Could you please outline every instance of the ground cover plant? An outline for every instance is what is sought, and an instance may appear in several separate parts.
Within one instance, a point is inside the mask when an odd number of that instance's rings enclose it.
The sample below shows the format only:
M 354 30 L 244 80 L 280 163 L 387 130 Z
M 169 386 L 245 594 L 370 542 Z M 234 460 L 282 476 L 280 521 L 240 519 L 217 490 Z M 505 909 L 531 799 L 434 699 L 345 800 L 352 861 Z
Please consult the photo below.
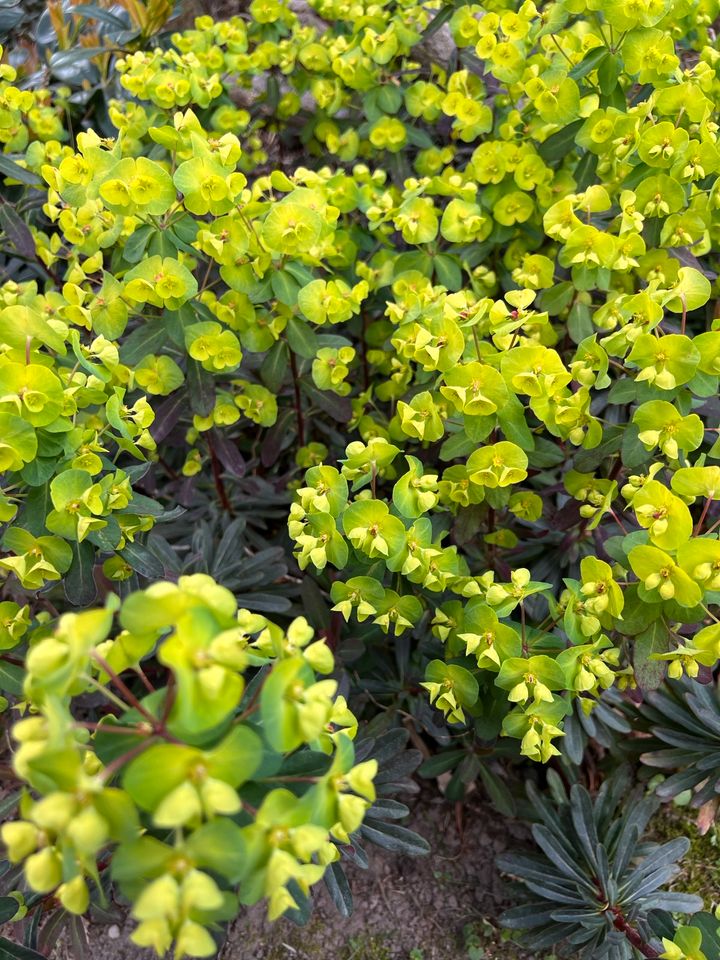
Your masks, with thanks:
M 53 4 L 36 20 L 22 2 L 0 4 L 6 47 L 0 71 L 0 266 L 0 678 L 14 787 L 5 799 L 2 918 L 17 920 L 25 945 L 2 944 L 11 957 L 34 957 L 71 918 L 120 898 L 135 921 L 133 942 L 179 956 L 212 956 L 240 906 L 266 900 L 270 917 L 306 918 L 321 878 L 342 913 L 353 903 L 342 862 L 366 863 L 368 842 L 409 855 L 428 853 L 428 843 L 401 824 L 408 808 L 398 800 L 421 755 L 405 748 L 409 730 L 426 755 L 420 775 L 450 774 L 445 796 L 458 803 L 476 781 L 504 815 L 530 819 L 539 852 L 505 857 L 500 866 L 537 900 L 510 910 L 505 921 L 538 949 L 557 944 L 571 957 L 710 959 L 720 947 L 711 902 L 669 888 L 688 841 L 642 841 L 654 805 L 680 798 L 696 803 L 705 826 L 716 816 L 720 567 L 720 312 L 717 308 L 720 57 L 716 0 L 437 3 L 314 0 L 298 11 L 280 0 L 255 0 L 221 16 L 184 16 L 159 0 L 110 6 Z

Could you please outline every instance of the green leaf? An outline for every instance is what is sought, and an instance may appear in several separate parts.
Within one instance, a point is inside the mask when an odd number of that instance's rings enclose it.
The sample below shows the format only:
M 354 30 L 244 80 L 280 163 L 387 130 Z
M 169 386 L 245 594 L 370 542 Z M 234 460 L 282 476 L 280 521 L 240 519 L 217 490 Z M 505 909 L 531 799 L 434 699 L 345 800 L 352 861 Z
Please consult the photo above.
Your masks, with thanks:
M 587 151 L 582 157 L 577 165 L 574 174 L 577 184 L 576 188 L 579 192 L 583 191 L 595 181 L 598 162 L 598 155 Z
M 36 260 L 36 250 L 34 238 L 27 225 L 7 201 L 0 197 L 0 227 L 5 237 L 20 255 L 29 260 Z
M 424 778 L 434 778 L 442 774 L 455 768 L 460 761 L 466 756 L 466 751 L 461 749 L 442 752 L 430 757 L 422 763 L 418 770 L 418 775 Z
M 215 384 L 212 375 L 202 367 L 201 363 L 189 357 L 187 363 L 186 380 L 190 402 L 190 406 L 193 412 L 203 417 L 211 415 L 215 405 Z
M 127 543 L 123 550 L 118 553 L 136 572 L 151 580 L 161 579 L 165 574 L 165 570 L 161 561 L 142 544 L 136 541 Z
M 109 11 L 92 4 L 77 5 L 72 7 L 70 12 L 75 15 L 80 15 L 85 18 L 99 21 L 122 31 L 127 31 L 128 27 L 127 22 Z
M 66 599 L 72 604 L 79 607 L 86 607 L 92 604 L 97 596 L 97 586 L 94 579 L 95 552 L 92 545 L 85 540 L 81 543 L 73 542 L 69 544 L 73 555 L 72 564 L 63 581 Z
M 506 405 L 497 412 L 498 423 L 506 439 L 516 444 L 526 451 L 533 451 L 535 444 L 533 436 L 527 424 L 523 405 L 514 394 L 509 393 Z
M 579 344 L 585 339 L 591 336 L 594 331 L 590 309 L 587 304 L 580 302 L 576 302 L 571 309 L 569 313 L 567 327 L 570 337 L 574 343 Z
M 295 278 L 286 269 L 273 272 L 271 279 L 271 284 L 273 293 L 280 302 L 289 307 L 293 307 L 297 304 L 298 294 L 300 286 Z
M 0 923 L 4 924 L 12 919 L 18 911 L 20 905 L 17 899 L 13 897 L 0 897 Z
M 26 947 L 13 942 L 4 937 L 0 937 L 0 960 L 47 960 L 46 956 Z
M 580 119 L 562 128 L 538 146 L 538 152 L 542 159 L 548 163 L 552 163 L 563 160 L 574 147 L 576 135 L 585 121 Z
M 293 352 L 306 359 L 311 359 L 315 357 L 319 348 L 316 335 L 310 327 L 309 323 L 302 321 L 295 317 L 291 317 L 288 321 L 286 329 L 287 338 L 289 345 Z
M 542 290 L 536 299 L 537 308 L 542 311 L 546 311 L 551 316 L 557 316 L 568 306 L 574 295 L 575 291 L 573 284 L 569 281 L 565 281 L 554 285 L 554 286 L 548 289 Z
M 668 652 L 670 648 L 670 634 L 668 626 L 663 618 L 659 618 L 635 638 L 633 652 L 633 666 L 637 683 L 642 690 L 651 690 L 658 689 L 661 685 L 665 676 L 667 666 L 666 662 L 650 659 L 652 654 L 663 654 Z
M 479 774 L 491 802 L 498 812 L 508 817 L 515 817 L 517 812 L 515 801 L 507 785 L 495 774 L 490 770 L 486 764 L 481 763 L 479 767 Z
M 360 833 L 366 839 L 391 852 L 415 857 L 428 855 L 431 849 L 429 843 L 417 833 L 407 828 L 392 823 L 388 823 L 368 816 L 363 823 Z
M 0 660 L 0 690 L 18 697 L 22 696 L 23 691 L 24 669 L 19 665 Z
M 123 258 L 126 262 L 134 264 L 139 262 L 142 258 L 152 235 L 155 230 L 154 225 L 147 224 L 137 228 L 124 244 L 122 252 Z
M 580 450 L 575 454 L 574 463 L 575 469 L 581 472 L 593 472 L 602 462 L 605 458 L 616 452 L 621 448 L 624 431 L 622 427 L 616 426 L 605 427 L 602 442 L 596 447 L 590 450 Z
M 287 344 L 279 339 L 267 353 L 260 369 L 260 376 L 266 387 L 274 393 L 278 393 L 285 377 L 288 365 L 288 351 Z
M 574 79 L 580 79 L 584 77 L 592 71 L 599 68 L 606 58 L 610 58 L 609 52 L 605 46 L 599 46 L 591 49 L 585 56 L 582 61 L 574 66 L 569 72 L 569 76 Z
M 353 911 L 353 897 L 344 869 L 340 863 L 331 863 L 327 869 L 324 876 L 325 885 L 336 908 L 341 917 L 349 918 Z
M 80 46 L 70 50 L 58 51 L 51 56 L 49 62 L 50 69 L 54 71 L 61 70 L 65 70 L 69 67 L 89 60 L 95 56 L 114 52 L 117 48 L 105 46 L 84 47 Z
M 432 36 L 441 29 L 443 25 L 449 21 L 455 12 L 455 6 L 451 3 L 447 3 L 443 9 L 436 14 L 421 34 L 418 44 L 423 42 Z
M 137 365 L 146 355 L 160 352 L 162 347 L 167 344 L 168 337 L 167 326 L 164 320 L 157 319 L 149 321 L 143 321 L 125 340 L 120 349 L 120 357 L 122 362 L 131 367 Z
M 22 183 L 28 186 L 32 186 L 43 187 L 43 182 L 39 176 L 21 166 L 5 154 L 0 153 L 0 175 L 17 180 Z
M 462 273 L 461 268 L 456 258 L 446 254 L 438 254 L 434 260 L 434 268 L 437 281 L 451 291 L 458 291 L 462 286 Z

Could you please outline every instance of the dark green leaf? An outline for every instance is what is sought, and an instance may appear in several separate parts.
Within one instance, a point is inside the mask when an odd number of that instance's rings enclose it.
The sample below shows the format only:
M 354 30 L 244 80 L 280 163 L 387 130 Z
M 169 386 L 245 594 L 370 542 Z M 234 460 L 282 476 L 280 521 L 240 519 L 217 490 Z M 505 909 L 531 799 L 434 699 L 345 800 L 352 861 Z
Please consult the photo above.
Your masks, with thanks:
M 427 855 L 430 851 L 430 844 L 418 834 L 411 830 L 391 823 L 386 823 L 368 816 L 363 823 L 360 833 L 366 839 L 394 853 L 398 853 L 410 856 L 420 856 Z
M 577 165 L 574 175 L 577 185 L 576 190 L 583 191 L 595 181 L 596 174 L 598 163 L 598 155 L 588 151 L 582 157 Z
M 612 58 L 605 46 L 599 46 L 591 49 L 580 62 L 573 67 L 569 72 L 569 76 L 575 80 L 583 78 L 592 71 L 599 68 L 606 58 Z
M 450 20 L 455 11 L 455 6 L 451 3 L 447 3 L 444 8 L 438 11 L 422 33 L 419 42 L 421 43 L 429 38 L 442 28 L 442 26 Z
M 304 322 L 295 317 L 290 317 L 286 328 L 286 332 L 289 345 L 293 352 L 306 359 L 311 359 L 316 356 L 318 349 L 317 337 L 307 322 Z
M 75 606 L 82 607 L 88 606 L 95 601 L 97 594 L 97 587 L 93 576 L 95 557 L 95 552 L 92 545 L 85 540 L 81 543 L 71 543 L 73 558 L 71 567 L 65 576 L 63 582 L 66 599 Z
M 569 281 L 564 281 L 540 292 L 536 300 L 537 308 L 542 311 L 546 311 L 550 316 L 557 316 L 566 308 L 572 299 L 575 291 L 573 284 Z
M 95 56 L 115 52 L 117 48 L 102 46 L 86 47 L 78 46 L 73 49 L 68 50 L 58 51 L 51 56 L 49 63 L 50 69 L 54 71 L 61 70 L 65 70 L 71 66 L 88 61 Z
M 128 23 L 116 15 L 109 11 L 92 4 L 83 4 L 81 5 L 73 6 L 70 11 L 73 14 L 77 14 L 89 19 L 97 20 L 120 30 L 128 30 Z
M 0 897 L 0 923 L 5 923 L 13 918 L 19 909 L 19 901 L 13 897 Z
M 153 225 L 143 225 L 134 231 L 125 243 L 122 251 L 123 259 L 128 263 L 137 263 L 142 259 L 149 241 L 155 229 Z
M 0 937 L 0 960 L 48 960 L 45 956 L 33 950 L 19 944 L 13 942 L 4 937 Z
M 131 367 L 136 366 L 146 355 L 160 352 L 161 348 L 167 344 L 168 336 L 166 324 L 161 318 L 149 321 L 143 321 L 127 338 L 120 348 L 120 357 L 122 362 Z
M 340 397 L 333 393 L 320 391 L 305 380 L 301 380 L 300 384 L 303 391 L 311 399 L 314 404 L 334 419 L 341 423 L 347 422 L 350 418 L 352 414 L 352 409 L 350 401 L 347 397 Z
M 329 865 L 324 876 L 324 881 L 331 898 L 339 914 L 344 918 L 350 917 L 353 911 L 353 898 L 347 878 L 341 865 L 337 862 Z
M 585 121 L 580 119 L 569 124 L 551 136 L 537 147 L 540 156 L 548 163 L 552 163 L 564 159 L 574 146 L 576 134 Z
M 188 358 L 187 364 L 186 381 L 188 389 L 190 404 L 192 411 L 200 416 L 205 417 L 211 414 L 215 405 L 215 385 L 212 375 L 202 367 L 200 363 L 192 358 Z
M 21 166 L 6 155 L 0 153 L 0 175 L 16 180 L 28 186 L 43 186 L 43 181 L 34 173 Z
M 136 572 L 149 579 L 154 580 L 160 579 L 165 575 L 164 567 L 160 560 L 143 545 L 137 542 L 128 542 L 124 548 L 119 554 Z
M 633 653 L 633 666 L 637 682 L 641 689 L 646 690 L 656 689 L 661 685 L 666 673 L 666 662 L 649 659 L 652 654 L 666 654 L 670 648 L 670 635 L 668 627 L 664 619 L 660 617 L 635 638 Z
M 260 369 L 260 377 L 267 388 L 277 394 L 285 377 L 288 365 L 288 351 L 287 344 L 279 339 L 267 353 Z
M 271 278 L 271 283 L 273 294 L 280 302 L 289 307 L 294 307 L 297 303 L 297 299 L 300 286 L 293 276 L 286 270 L 273 271 Z
M 7 201 L 0 197 L 0 228 L 8 241 L 21 256 L 29 260 L 36 260 L 36 253 L 35 242 L 29 228 L 15 210 Z

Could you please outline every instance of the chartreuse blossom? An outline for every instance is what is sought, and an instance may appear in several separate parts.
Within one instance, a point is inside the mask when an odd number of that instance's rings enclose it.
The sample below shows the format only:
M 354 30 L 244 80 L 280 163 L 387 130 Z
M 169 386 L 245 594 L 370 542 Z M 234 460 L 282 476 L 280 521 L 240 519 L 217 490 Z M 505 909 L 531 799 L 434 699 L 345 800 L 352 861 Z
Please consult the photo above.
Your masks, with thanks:
M 374 800 L 375 759 L 355 764 L 352 738 L 358 726 L 343 697 L 335 700 L 336 681 L 315 677 L 333 670 L 333 654 L 300 617 L 284 631 L 261 616 L 239 609 L 231 593 L 204 575 L 181 577 L 177 584 L 161 582 L 120 602 L 114 597 L 104 609 L 62 616 L 55 630 L 39 629 L 28 658 L 25 694 L 35 713 L 16 725 L 15 767 L 36 793 L 22 804 L 20 819 L 4 823 L 1 833 L 12 863 L 22 863 L 28 887 L 40 894 L 54 893 L 70 913 L 84 913 L 98 878 L 98 860 L 114 847 L 113 876 L 133 902 L 131 913 L 137 924 L 131 936 L 136 945 L 204 957 L 215 949 L 208 927 L 225 917 L 228 903 L 253 903 L 265 896 L 271 918 L 295 907 L 291 881 L 306 894 L 339 855 L 337 843 L 348 843 Z M 82 736 L 63 706 L 71 695 L 106 687 L 114 643 L 134 637 L 157 649 L 174 689 L 164 686 L 136 713 L 129 704 L 123 717 L 108 714 L 96 733 Z M 304 797 L 283 787 L 282 758 L 309 745 L 328 756 L 323 770 L 310 780 Z M 260 678 L 258 707 L 265 739 L 238 713 L 248 670 Z M 104 728 L 125 722 L 133 747 L 105 766 L 101 739 Z M 259 807 L 246 803 L 244 791 L 268 759 L 277 775 Z M 175 833 L 173 846 L 147 833 L 147 827 Z M 114 613 L 118 612 L 124 632 L 112 638 Z M 20 611 L 2 611 L 14 621 Z
M 353 718 L 329 677 L 332 654 L 297 621 L 282 632 L 254 613 L 237 614 L 232 596 L 207 580 L 157 584 L 125 600 L 116 634 L 110 609 L 54 624 L 50 609 L 87 606 L 95 585 L 123 590 L 171 563 L 193 563 L 196 551 L 153 534 L 153 527 L 214 490 L 223 509 L 247 513 L 255 544 L 254 505 L 268 495 L 276 514 L 289 488 L 288 530 L 304 580 L 318 575 L 319 592 L 370 650 L 399 635 L 431 697 L 469 753 L 476 735 L 544 763 L 557 753 L 571 712 L 590 712 L 611 681 L 644 684 L 647 662 L 637 623 L 667 627 L 669 649 L 651 670 L 673 674 L 714 666 L 717 555 L 719 323 L 714 316 L 718 193 L 716 0 L 688 2 L 457 5 L 446 17 L 437 4 L 387 3 L 362 11 L 336 0 L 312 0 L 325 31 L 273 0 L 223 22 L 204 16 L 155 45 L 149 20 L 124 53 L 87 54 L 112 92 L 102 127 L 62 88 L 36 89 L 23 67 L 0 66 L 0 140 L 13 208 L 3 219 L 9 263 L 23 263 L 0 287 L 0 520 L 2 526 L 0 646 L 27 656 L 26 710 L 15 726 L 15 768 L 37 795 L 3 831 L 32 888 L 82 912 L 104 849 L 119 843 L 112 869 L 139 922 L 138 944 L 206 956 L 215 948 L 206 927 L 234 915 L 238 904 L 268 897 L 273 917 L 293 908 L 357 829 L 373 797 L 371 765 L 353 763 Z M 76 729 L 66 701 L 149 659 L 174 685 L 144 699 L 155 726 L 132 717 L 139 752 L 118 775 L 94 731 Z M 237 771 L 281 770 L 285 754 L 307 748 L 329 760 L 310 786 L 246 788 Z M 436 13 L 461 53 L 439 67 L 428 53 Z M 161 749 L 168 779 L 136 789 Z M 289 571 L 259 603 L 301 589 Z M 147 830 L 174 831 L 172 845 Z

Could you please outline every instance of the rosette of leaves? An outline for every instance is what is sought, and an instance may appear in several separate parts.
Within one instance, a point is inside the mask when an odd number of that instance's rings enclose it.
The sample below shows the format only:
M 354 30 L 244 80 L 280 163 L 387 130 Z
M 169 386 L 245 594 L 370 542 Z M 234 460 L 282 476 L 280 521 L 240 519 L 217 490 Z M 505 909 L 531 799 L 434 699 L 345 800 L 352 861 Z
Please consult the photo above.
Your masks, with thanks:
M 524 886 L 530 901 L 506 911 L 501 922 L 510 929 L 525 931 L 523 941 L 532 949 L 543 949 L 562 942 L 581 960 L 632 960 L 637 957 L 659 957 L 660 931 L 666 929 L 662 920 L 668 913 L 695 913 L 703 907 L 700 898 L 665 889 L 679 871 L 678 862 L 689 848 L 689 839 L 681 837 L 663 844 L 640 842 L 659 801 L 636 790 L 630 794 L 631 781 L 628 769 L 622 768 L 605 781 L 594 798 L 581 784 L 574 784 L 568 794 L 556 774 L 550 774 L 551 797 L 543 796 L 532 784 L 528 784 L 528 796 L 539 822 L 532 825 L 532 835 L 539 852 L 526 854 L 506 854 L 498 858 L 498 866 Z
M 717 682 L 703 683 L 684 678 L 680 680 L 668 680 L 657 690 L 648 692 L 640 704 L 626 707 L 626 712 L 634 728 L 650 735 L 650 739 L 642 738 L 640 760 L 646 766 L 666 772 L 666 778 L 655 787 L 655 794 L 662 800 L 670 800 L 686 791 L 692 791 L 691 806 L 698 807 L 715 800 L 720 792 L 720 701 Z

